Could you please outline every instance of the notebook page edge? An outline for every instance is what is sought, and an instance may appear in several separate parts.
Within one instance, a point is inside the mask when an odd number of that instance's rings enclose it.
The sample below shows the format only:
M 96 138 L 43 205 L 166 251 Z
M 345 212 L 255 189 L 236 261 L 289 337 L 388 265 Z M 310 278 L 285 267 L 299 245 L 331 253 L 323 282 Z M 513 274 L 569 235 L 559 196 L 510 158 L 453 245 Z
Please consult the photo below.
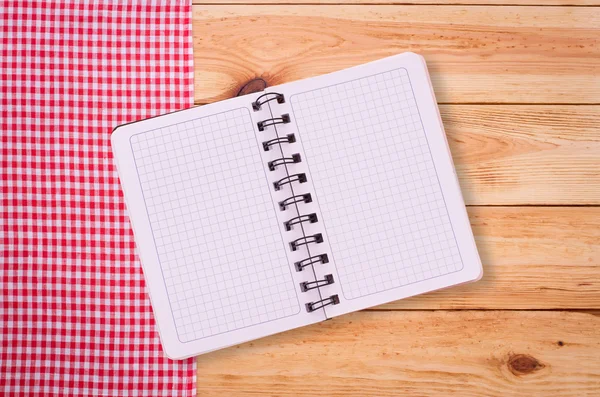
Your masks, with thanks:
M 446 137 L 426 66 L 426 62 L 422 56 L 412 53 L 405 53 L 324 75 L 270 87 L 269 90 L 286 92 L 290 97 L 297 93 L 387 71 L 398 68 L 406 68 L 410 74 L 417 103 L 428 139 L 433 144 L 431 150 L 444 197 L 448 199 L 447 206 L 451 222 L 457 228 L 456 240 L 463 258 L 463 268 L 456 273 L 447 275 L 363 297 L 350 301 L 342 299 L 342 304 L 326 308 L 328 317 L 335 316 L 432 291 L 479 280 L 483 274 L 482 268 L 455 171 Z M 324 213 L 325 223 L 328 215 Z M 303 135 L 299 130 L 300 140 Z
M 152 241 L 150 224 L 146 214 L 140 184 L 135 171 L 135 164 L 129 140 L 132 135 L 181 122 L 241 107 L 250 108 L 250 103 L 261 93 L 255 93 L 212 104 L 196 107 L 116 127 L 111 136 L 111 143 L 121 185 L 123 190 L 145 278 L 163 350 L 168 357 L 174 359 L 182 359 L 205 353 L 302 326 L 322 321 L 325 317 L 307 316 L 302 309 L 294 316 L 277 320 L 266 326 L 261 324 L 190 342 L 180 342 L 173 321 L 172 312 L 157 257 L 156 248 Z M 137 243 L 144 240 L 142 244 Z

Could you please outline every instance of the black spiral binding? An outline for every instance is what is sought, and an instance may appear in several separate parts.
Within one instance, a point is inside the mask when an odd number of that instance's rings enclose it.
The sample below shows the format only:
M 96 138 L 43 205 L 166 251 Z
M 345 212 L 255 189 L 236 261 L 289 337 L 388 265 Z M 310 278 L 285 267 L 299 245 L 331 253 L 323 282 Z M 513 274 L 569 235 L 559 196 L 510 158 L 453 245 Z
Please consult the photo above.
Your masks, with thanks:
M 293 225 L 303 223 L 301 222 L 315 223 L 318 221 L 316 213 L 310 213 L 312 214 L 307 214 L 298 216 L 291 219 L 283 223 L 286 230 L 287 231 L 291 231 Z
M 298 174 L 289 175 L 275 182 L 274 183 L 274 187 L 276 191 L 279 191 L 283 185 L 292 183 L 293 182 L 303 183 L 307 182 L 306 174 L 302 173 L 298 173 Z
M 296 153 L 289 157 L 284 157 L 276 159 L 267 163 L 270 171 L 275 171 L 276 167 L 281 165 L 288 164 L 292 164 L 301 162 L 301 159 L 300 154 Z
M 310 244 L 318 244 L 323 242 L 323 237 L 321 233 L 301 237 L 289 243 L 292 251 L 296 251 L 302 246 L 306 246 Z M 310 193 L 293 195 L 278 203 L 281 211 L 285 211 L 288 207 L 300 203 L 312 203 L 312 197 Z M 290 231 L 294 225 L 305 223 L 318 223 L 317 213 L 311 213 L 296 216 L 284 222 L 285 231 Z M 325 264 L 329 262 L 328 254 L 315 255 L 294 263 L 296 271 L 302 271 L 307 267 L 318 263 Z M 335 283 L 332 274 L 327 274 L 323 279 L 312 281 L 307 281 L 300 283 L 301 292 L 305 292 Z M 276 100 L 280 104 L 285 102 L 284 95 L 279 93 L 266 93 L 259 96 L 252 104 L 253 110 L 257 111 L 261 110 L 261 106 L 270 101 Z M 307 177 L 305 173 L 295 173 L 284 177 L 273 183 L 274 189 L 278 191 L 287 184 L 307 182 Z M 274 171 L 280 166 L 299 163 L 303 160 L 298 152 L 289 157 L 282 157 L 268 162 L 269 171 Z M 331 295 L 330 297 L 305 304 L 307 311 L 312 312 L 330 305 L 335 305 L 340 303 L 338 295 Z M 284 137 L 279 137 L 262 142 L 263 151 L 268 151 L 277 144 L 281 149 L 281 144 L 291 144 L 296 142 L 295 134 L 289 134 Z M 259 131 L 264 131 L 266 127 L 290 123 L 290 114 L 284 114 L 279 117 L 270 118 L 257 122 Z
M 261 110 L 261 106 L 266 103 L 273 100 L 277 100 L 277 103 L 281 104 L 286 102 L 283 94 L 277 93 L 266 93 L 261 95 L 252 103 L 252 107 L 254 111 L 258 111 Z M 260 101 L 264 98 L 268 98 L 266 99 Z M 273 96 L 270 99 L 269 96 Z
M 292 251 L 296 251 L 300 246 L 305 245 L 312 244 L 310 243 L 318 244 L 324 242 L 323 237 L 321 233 L 316 233 L 316 234 L 299 238 L 289 243 Z
M 310 193 L 305 193 L 307 194 L 298 195 L 290 197 L 278 203 L 281 211 L 286 211 L 287 207 L 296 203 L 311 203 L 312 201 L 312 197 Z
M 282 117 L 273 118 L 260 121 L 257 124 L 259 131 L 264 131 L 265 127 L 271 126 L 279 124 L 286 124 L 290 122 L 290 118 L 289 114 L 284 114 L 280 116 Z
M 333 275 L 331 274 L 327 274 L 329 275 L 325 275 L 324 279 L 312 281 L 307 281 L 300 283 L 301 291 L 304 292 L 317 288 L 332 284 L 334 283 Z
M 269 151 L 271 146 L 273 146 L 282 143 L 292 143 L 296 142 L 295 135 L 293 134 L 289 134 L 285 137 L 280 137 L 269 140 L 262 143 L 264 151 Z
M 322 308 L 329 305 L 335 305 L 340 303 L 339 296 L 336 294 L 326 298 L 318 301 L 312 302 L 306 304 L 306 308 L 308 312 L 312 312 L 314 311 Z
M 325 264 L 329 262 L 329 260 L 327 254 L 322 254 L 320 255 L 312 256 L 310 257 L 297 262 L 296 261 L 294 265 L 297 271 L 303 271 L 304 268 L 308 266 L 313 265 L 317 263 Z

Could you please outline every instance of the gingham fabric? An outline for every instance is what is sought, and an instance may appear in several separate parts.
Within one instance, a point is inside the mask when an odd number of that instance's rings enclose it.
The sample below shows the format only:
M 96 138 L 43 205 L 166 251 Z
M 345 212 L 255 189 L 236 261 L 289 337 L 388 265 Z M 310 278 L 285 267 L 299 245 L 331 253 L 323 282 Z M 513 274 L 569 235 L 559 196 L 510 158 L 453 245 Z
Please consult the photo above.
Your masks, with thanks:
M 163 356 L 110 148 L 109 136 L 115 125 L 191 106 L 193 98 L 191 6 L 187 1 L 162 3 L 111 1 L 1 1 L 0 6 L 0 106 L 1 144 L 0 305 L 0 394 L 10 396 L 65 395 L 122 396 L 189 396 L 195 394 L 195 360 L 172 361 Z

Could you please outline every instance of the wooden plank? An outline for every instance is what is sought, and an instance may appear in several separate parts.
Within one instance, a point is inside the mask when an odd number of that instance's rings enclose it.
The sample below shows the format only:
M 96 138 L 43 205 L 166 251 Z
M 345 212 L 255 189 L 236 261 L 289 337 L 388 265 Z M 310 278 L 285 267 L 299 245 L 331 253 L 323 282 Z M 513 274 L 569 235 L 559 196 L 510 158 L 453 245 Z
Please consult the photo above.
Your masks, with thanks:
M 438 312 L 361 312 L 197 357 L 197 380 L 198 394 L 205 397 L 216 396 L 424 396 L 554 396 L 559 397 L 596 395 L 600 389 L 600 317 L 585 313 L 563 312 L 459 311 Z
M 590 6 L 599 5 L 600 1 L 596 0 L 204 0 L 194 0 L 193 5 L 214 4 L 336 4 L 340 5 L 353 4 L 379 4 L 416 5 L 519 5 L 550 6 Z
M 440 108 L 466 204 L 488 205 L 523 204 L 600 204 L 600 106 L 504 106 L 442 105 Z
M 231 97 L 249 79 L 260 75 L 272 85 L 326 73 L 406 51 L 420 52 L 427 59 L 438 100 L 444 103 L 600 103 L 600 61 L 598 43 L 600 35 L 600 8 L 590 7 L 405 6 L 383 5 L 361 6 L 305 5 L 199 5 L 193 7 L 196 101 L 204 103 Z
M 470 207 L 468 211 L 479 252 L 484 268 L 484 278 L 478 282 L 383 305 L 378 309 L 513 309 L 600 308 L 600 208 L 588 207 Z
M 600 204 L 600 106 L 484 105 L 441 105 L 440 109 L 459 178 L 465 202 L 470 205 L 503 205 L 542 204 L 547 205 Z

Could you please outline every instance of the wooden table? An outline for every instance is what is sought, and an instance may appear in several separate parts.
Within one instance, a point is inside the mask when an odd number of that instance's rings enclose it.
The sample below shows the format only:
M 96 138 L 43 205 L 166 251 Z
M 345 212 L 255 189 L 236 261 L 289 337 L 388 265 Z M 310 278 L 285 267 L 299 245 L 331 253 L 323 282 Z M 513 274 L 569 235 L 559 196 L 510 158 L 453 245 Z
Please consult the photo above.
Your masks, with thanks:
M 392 0 L 326 0 L 319 4 L 301 4 L 302 0 L 256 0 L 216 0 L 193 6 L 196 100 L 200 104 L 231 97 L 249 80 L 260 75 L 272 85 L 329 72 L 406 51 L 419 52 L 427 59 L 484 268 L 484 278 L 478 283 L 397 302 L 198 357 L 198 396 L 517 396 L 600 396 L 600 111 L 600 0 L 408 0 L 396 5 Z

